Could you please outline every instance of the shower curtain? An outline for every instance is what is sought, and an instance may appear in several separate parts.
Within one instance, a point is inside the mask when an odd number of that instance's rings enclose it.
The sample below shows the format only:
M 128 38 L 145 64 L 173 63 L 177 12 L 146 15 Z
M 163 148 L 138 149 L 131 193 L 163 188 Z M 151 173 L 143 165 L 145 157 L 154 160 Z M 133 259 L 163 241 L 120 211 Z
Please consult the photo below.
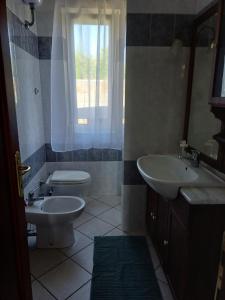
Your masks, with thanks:
M 126 21 L 126 0 L 56 0 L 55 4 L 53 30 L 51 60 L 51 143 L 53 151 L 69 151 L 78 149 L 99 148 L 105 148 L 121 150 L 123 141 L 123 107 L 124 85 L 124 72 Z

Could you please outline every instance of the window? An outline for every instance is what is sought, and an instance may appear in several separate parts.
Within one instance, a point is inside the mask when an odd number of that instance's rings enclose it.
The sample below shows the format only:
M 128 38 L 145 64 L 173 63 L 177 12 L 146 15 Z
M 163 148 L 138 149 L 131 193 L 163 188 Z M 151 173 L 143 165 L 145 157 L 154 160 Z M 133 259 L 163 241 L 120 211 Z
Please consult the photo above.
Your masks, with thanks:
M 97 109 L 99 114 L 98 115 L 99 122 L 103 122 L 107 120 L 107 109 L 109 102 L 109 29 L 109 25 L 81 24 L 74 24 L 74 31 L 75 69 L 77 112 L 78 116 L 77 121 L 78 125 L 87 125 L 91 126 L 93 124 L 92 115 L 95 115 L 91 112 Z
M 66 151 L 78 149 L 100 148 L 121 149 L 123 140 L 123 125 L 124 59 L 126 24 L 126 1 L 122 0 L 96 1 L 88 1 L 78 0 L 67 3 L 56 1 L 54 16 L 51 64 L 51 143 L 54 151 Z

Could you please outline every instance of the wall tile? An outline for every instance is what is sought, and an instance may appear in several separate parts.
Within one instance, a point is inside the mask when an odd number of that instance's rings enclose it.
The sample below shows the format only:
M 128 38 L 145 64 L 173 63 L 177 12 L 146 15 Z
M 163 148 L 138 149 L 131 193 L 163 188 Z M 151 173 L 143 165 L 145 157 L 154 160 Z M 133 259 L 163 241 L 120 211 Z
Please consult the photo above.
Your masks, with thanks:
M 183 40 L 184 46 L 189 46 L 191 37 L 190 34 L 190 25 L 193 20 L 194 16 L 192 15 L 161 14 L 160 14 L 128 14 L 127 19 L 127 46 L 160 46 L 162 47 L 171 46 L 173 41 L 176 36 Z
M 20 19 L 13 13 L 9 10 L 8 11 L 8 20 L 10 36 L 10 41 L 11 41 L 24 50 L 33 56 L 37 58 L 39 57 L 38 50 L 38 40 L 36 35 L 30 30 L 25 28 L 24 23 L 22 23 Z
M 27 165 L 31 166 L 31 171 L 24 176 L 24 187 L 26 187 L 29 183 L 40 170 L 42 168 L 46 161 L 46 148 L 44 144 L 43 146 L 36 151 L 28 158 L 24 161 L 24 164 Z
M 90 161 L 102 161 L 102 150 L 100 149 L 89 149 L 88 151 L 88 155 L 87 160 Z
M 52 38 L 50 37 L 43 37 L 39 36 L 38 39 L 39 58 L 40 59 L 46 59 L 50 60 L 51 58 L 51 54 Z
M 122 226 L 123 230 L 127 231 L 128 232 L 143 232 L 144 235 L 145 233 L 146 208 L 147 198 L 147 187 L 144 185 L 124 185 L 122 188 Z
M 56 156 L 56 152 L 53 151 L 51 146 L 50 144 L 46 144 L 46 161 L 49 162 L 56 162 L 57 160 Z
M 174 31 L 175 15 L 157 14 L 153 15 L 152 16 L 151 32 L 150 45 L 153 46 L 171 46 L 174 38 Z
M 150 37 L 150 27 L 151 15 L 149 14 L 128 14 L 127 17 L 127 45 L 130 46 L 140 46 L 149 45 Z
M 135 161 L 124 161 L 124 177 L 123 181 L 124 185 L 145 185 L 145 183 L 143 179 L 138 170 L 137 166 L 137 162 Z
M 179 14 L 194 14 L 196 11 L 196 0 L 150 0 L 152 1 L 146 0 L 128 0 L 127 3 L 127 7 L 128 13 L 157 13 L 172 14 L 170 13 Z M 204 2 L 208 1 L 209 2 L 211 0 L 197 0 Z
M 73 152 L 71 151 L 67 151 L 69 152 L 57 152 L 56 154 L 56 158 L 57 162 L 71 162 L 73 158 Z
M 73 161 L 87 161 L 88 159 L 88 150 L 75 150 L 77 151 L 73 151 Z
M 191 38 L 191 26 L 193 22 L 194 18 L 194 15 L 176 15 L 175 18 L 175 37 L 180 38 L 182 39 L 184 47 L 185 46 L 190 46 Z

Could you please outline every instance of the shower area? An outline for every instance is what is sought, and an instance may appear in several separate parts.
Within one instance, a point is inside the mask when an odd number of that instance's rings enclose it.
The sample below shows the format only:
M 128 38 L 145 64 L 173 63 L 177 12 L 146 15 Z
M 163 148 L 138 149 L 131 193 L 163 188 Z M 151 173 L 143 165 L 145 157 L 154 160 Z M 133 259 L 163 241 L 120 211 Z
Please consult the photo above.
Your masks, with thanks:
M 28 241 L 30 253 L 30 265 L 33 295 L 34 299 L 77 299 L 81 299 L 79 295 L 72 297 L 75 292 L 86 293 L 90 287 L 94 235 L 125 235 L 122 230 L 121 193 L 123 167 L 122 162 L 124 110 L 124 86 L 125 20 L 125 1 L 99 1 L 101 8 L 90 7 L 91 1 L 25 0 L 7 0 L 7 6 L 11 56 L 21 159 L 24 164 L 31 166 L 31 171 L 24 176 L 24 197 L 25 203 L 32 193 L 35 198 L 54 194 L 55 190 L 46 185 L 46 181 L 54 171 L 80 171 L 90 173 L 91 181 L 82 196 L 86 205 L 81 215 L 72 223 L 76 242 L 70 247 L 59 249 L 38 249 L 36 242 L 36 227 L 28 222 Z M 73 187 L 60 190 L 61 195 L 75 195 Z M 122 29 L 117 26 L 122 17 L 124 23 Z M 123 9 L 119 10 L 116 6 L 122 4 Z M 118 41 L 118 49 L 112 45 Z M 60 12 L 66 18 L 59 18 Z M 72 288 L 71 280 L 76 283 Z M 63 272 L 64 280 L 60 277 Z

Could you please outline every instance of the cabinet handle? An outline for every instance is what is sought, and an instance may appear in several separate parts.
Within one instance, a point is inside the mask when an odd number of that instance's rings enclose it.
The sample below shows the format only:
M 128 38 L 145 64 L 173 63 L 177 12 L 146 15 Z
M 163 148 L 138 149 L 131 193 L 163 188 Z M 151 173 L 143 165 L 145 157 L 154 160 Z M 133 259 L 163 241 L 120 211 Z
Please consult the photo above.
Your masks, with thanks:
M 168 241 L 166 240 L 164 240 L 163 243 L 164 246 L 167 246 L 168 245 Z
M 154 222 L 156 220 L 156 216 L 153 215 L 152 218 Z

